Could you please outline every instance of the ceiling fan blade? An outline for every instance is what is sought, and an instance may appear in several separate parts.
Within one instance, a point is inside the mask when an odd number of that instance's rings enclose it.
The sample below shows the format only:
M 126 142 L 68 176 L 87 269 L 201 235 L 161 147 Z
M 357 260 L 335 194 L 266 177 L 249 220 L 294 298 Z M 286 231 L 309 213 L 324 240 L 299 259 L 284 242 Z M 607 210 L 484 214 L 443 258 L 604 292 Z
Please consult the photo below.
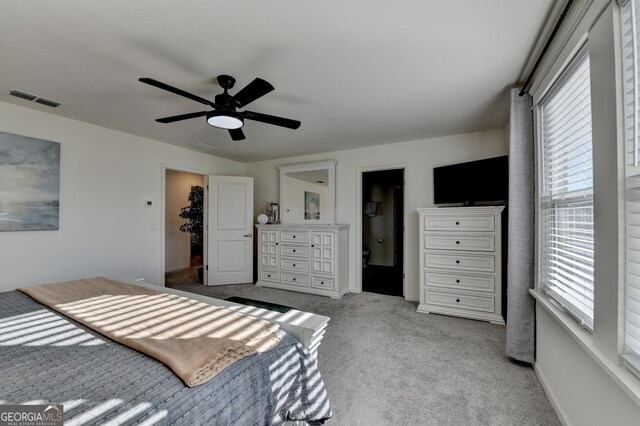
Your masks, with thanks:
M 199 111 L 201 112 L 197 112 L 179 115 L 161 118 L 159 119 L 154 120 L 161 123 L 170 123 L 178 121 L 185 120 L 198 117 L 205 116 L 207 115 L 208 111 Z
M 150 85 L 170 92 L 184 97 L 206 105 L 212 106 L 214 108 L 220 108 L 213 102 L 205 99 L 198 96 L 174 87 L 161 82 L 151 78 L 140 78 L 139 81 Z
M 233 141 L 237 141 L 244 140 L 245 138 L 245 136 L 241 128 L 236 128 L 238 129 L 229 129 L 229 133 Z
M 298 129 L 302 123 L 299 121 L 280 117 L 249 111 L 245 111 L 241 113 L 245 119 L 257 121 L 288 128 L 293 129 Z
M 234 106 L 237 108 L 241 108 L 257 99 L 274 90 L 274 88 L 271 84 L 264 80 L 259 78 L 256 78 L 250 83 L 237 93 L 233 97 L 227 101 L 226 106 Z

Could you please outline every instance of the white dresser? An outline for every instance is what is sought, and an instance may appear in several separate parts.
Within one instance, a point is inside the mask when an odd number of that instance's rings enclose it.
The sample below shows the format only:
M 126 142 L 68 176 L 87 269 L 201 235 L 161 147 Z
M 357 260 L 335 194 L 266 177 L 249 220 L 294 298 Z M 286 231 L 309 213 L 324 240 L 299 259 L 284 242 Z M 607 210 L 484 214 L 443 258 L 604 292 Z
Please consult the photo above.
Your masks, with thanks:
M 327 296 L 340 299 L 348 290 L 348 225 L 257 225 L 258 231 L 257 253 L 258 259 L 258 277 L 257 286 L 269 287 Z
M 497 324 L 504 324 L 502 313 L 502 217 L 503 206 L 479 207 L 419 208 L 420 274 L 420 301 L 417 311 L 424 313 L 436 313 L 488 321 Z

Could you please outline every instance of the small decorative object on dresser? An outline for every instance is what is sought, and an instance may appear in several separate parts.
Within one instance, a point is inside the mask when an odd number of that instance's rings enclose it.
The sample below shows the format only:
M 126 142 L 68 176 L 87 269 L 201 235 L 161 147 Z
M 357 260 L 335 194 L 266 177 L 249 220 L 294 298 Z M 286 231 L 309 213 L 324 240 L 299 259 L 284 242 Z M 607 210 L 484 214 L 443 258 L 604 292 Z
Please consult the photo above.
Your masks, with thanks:
M 348 225 L 257 225 L 258 231 L 258 280 L 256 285 L 340 298 L 348 291 L 348 262 L 347 253 Z
M 420 244 L 420 303 L 416 311 L 424 313 L 436 313 L 487 321 L 497 324 L 504 324 L 502 313 L 502 261 L 501 216 L 504 206 L 492 206 L 490 207 L 467 207 L 419 208 Z

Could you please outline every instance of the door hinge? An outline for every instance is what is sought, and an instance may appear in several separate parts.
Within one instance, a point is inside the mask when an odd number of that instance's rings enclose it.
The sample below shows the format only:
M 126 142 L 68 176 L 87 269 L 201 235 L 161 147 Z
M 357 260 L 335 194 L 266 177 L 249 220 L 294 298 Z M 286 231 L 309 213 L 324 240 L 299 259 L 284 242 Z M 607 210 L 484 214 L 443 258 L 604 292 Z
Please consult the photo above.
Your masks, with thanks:
M 206 189 L 209 190 L 209 186 L 207 183 Z
M 208 265 L 206 265 L 206 269 L 208 272 Z
M 403 273 L 403 279 L 407 278 L 405 277 L 405 273 Z

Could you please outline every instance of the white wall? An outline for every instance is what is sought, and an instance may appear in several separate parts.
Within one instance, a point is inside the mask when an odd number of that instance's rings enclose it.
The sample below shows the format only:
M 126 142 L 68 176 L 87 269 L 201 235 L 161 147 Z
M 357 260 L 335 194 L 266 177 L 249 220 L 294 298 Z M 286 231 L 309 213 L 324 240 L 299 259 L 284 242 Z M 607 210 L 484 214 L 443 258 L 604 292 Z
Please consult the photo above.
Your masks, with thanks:
M 170 170 L 166 170 L 165 195 L 165 271 L 168 272 L 189 268 L 191 263 L 190 254 L 190 234 L 179 231 L 179 227 L 187 221 L 178 216 L 182 208 L 189 205 L 188 197 L 192 186 L 197 186 L 204 187 L 204 176 L 196 174 Z
M 163 163 L 189 170 L 215 174 L 243 175 L 242 164 L 136 136 L 0 102 L 0 129 L 7 132 L 61 142 L 60 211 L 60 227 L 59 231 L 6 232 L 0 234 L 0 291 L 13 289 L 20 286 L 86 277 L 136 275 L 155 283 L 163 283 L 162 230 L 162 211 Z M 153 207 L 145 208 L 143 200 L 153 200 Z
M 557 321 L 542 307 L 538 307 L 536 314 L 537 339 L 536 346 L 536 371 L 560 417 L 566 424 L 577 426 L 598 426 L 605 425 L 626 426 L 639 425 L 640 408 L 622 389 L 574 339 L 566 330 L 559 326 Z
M 349 288 L 355 290 L 356 272 L 356 257 L 361 255 L 361 242 L 356 240 L 356 215 L 363 215 L 355 196 L 356 190 L 357 169 L 361 167 L 382 166 L 392 164 L 406 164 L 406 196 L 410 220 L 406 225 L 406 233 L 409 242 L 408 255 L 409 268 L 407 272 L 408 288 L 407 299 L 418 300 L 418 218 L 415 208 L 433 206 L 433 167 L 506 154 L 507 150 L 504 129 L 487 131 L 356 149 L 245 164 L 245 175 L 254 177 L 255 187 L 255 215 L 262 213 L 267 201 L 278 199 L 279 176 L 278 165 L 284 164 L 332 159 L 337 160 L 336 171 L 336 223 L 351 225 L 349 231 Z

